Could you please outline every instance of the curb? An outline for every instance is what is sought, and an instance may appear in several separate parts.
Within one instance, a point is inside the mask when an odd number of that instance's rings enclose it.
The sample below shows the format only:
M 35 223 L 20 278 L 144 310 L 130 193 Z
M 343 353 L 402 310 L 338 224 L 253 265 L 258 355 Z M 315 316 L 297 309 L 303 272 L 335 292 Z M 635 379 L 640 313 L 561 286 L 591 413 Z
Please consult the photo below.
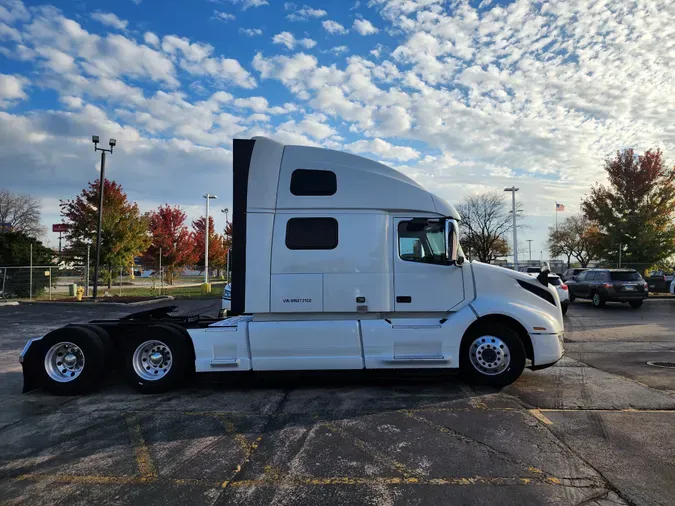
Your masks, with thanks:
M 75 301 L 71 302 L 59 301 L 22 301 L 21 304 L 38 304 L 53 305 L 76 306 L 106 306 L 133 307 L 174 300 L 174 296 L 163 296 L 160 298 L 129 303 L 117 302 L 95 302 Z
M 7 306 L 15 306 L 19 305 L 19 302 L 15 301 L 9 301 L 5 302 L 0 302 L 0 307 Z

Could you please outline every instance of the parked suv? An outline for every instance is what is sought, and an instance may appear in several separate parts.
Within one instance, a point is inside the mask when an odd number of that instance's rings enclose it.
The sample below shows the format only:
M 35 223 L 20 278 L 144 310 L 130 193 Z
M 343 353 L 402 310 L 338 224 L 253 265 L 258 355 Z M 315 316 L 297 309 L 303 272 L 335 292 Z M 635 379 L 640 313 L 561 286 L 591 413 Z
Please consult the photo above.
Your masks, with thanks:
M 573 278 L 583 272 L 588 270 L 588 268 L 570 268 L 565 271 L 562 276 L 561 275 L 563 281 L 567 281 Z
M 606 302 L 629 302 L 631 307 L 636 309 L 642 306 L 643 300 L 648 297 L 648 285 L 637 271 L 630 269 L 591 269 L 583 272 L 567 282 L 571 302 L 576 298 L 584 298 L 591 299 L 595 307 L 603 307 Z

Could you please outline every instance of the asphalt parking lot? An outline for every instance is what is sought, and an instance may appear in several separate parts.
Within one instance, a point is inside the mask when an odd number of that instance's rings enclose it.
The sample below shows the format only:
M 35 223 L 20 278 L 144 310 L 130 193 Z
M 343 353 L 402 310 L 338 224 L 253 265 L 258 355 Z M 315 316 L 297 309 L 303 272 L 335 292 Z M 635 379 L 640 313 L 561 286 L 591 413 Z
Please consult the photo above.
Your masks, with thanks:
M 649 367 L 646 361 L 675 361 L 675 300 L 650 300 L 637 312 L 622 304 L 596 309 L 584 302 L 574 303 L 566 318 L 566 357 L 556 367 L 536 372 L 526 371 L 519 381 L 502 391 L 471 388 L 456 377 L 412 378 L 298 375 L 294 377 L 211 381 L 204 378 L 178 391 L 146 397 L 121 384 L 112 384 L 87 397 L 55 397 L 39 391 L 23 394 L 18 354 L 27 339 L 69 322 L 120 316 L 129 312 L 119 308 L 28 305 L 0 308 L 0 503 L 5 504 L 336 504 L 599 504 L 675 504 L 675 370 Z M 182 311 L 217 312 L 218 301 L 180 301 Z

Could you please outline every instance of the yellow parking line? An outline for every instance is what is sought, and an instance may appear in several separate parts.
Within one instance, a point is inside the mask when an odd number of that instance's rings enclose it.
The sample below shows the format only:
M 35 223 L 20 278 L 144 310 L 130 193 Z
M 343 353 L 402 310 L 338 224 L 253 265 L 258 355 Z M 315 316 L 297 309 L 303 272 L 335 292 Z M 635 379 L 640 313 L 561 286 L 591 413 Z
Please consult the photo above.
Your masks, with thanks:
M 547 425 L 553 425 L 553 422 L 549 419 L 538 409 L 532 409 L 528 411 L 530 412 L 530 414 L 543 423 Z
M 378 460 L 386 464 L 393 469 L 400 472 L 406 477 L 411 478 L 420 474 L 418 471 L 409 469 L 403 464 L 395 460 L 389 456 L 380 452 L 364 441 L 354 436 L 342 428 L 330 422 L 320 423 L 332 431 L 340 434 L 351 441 L 358 448 L 374 457 Z
M 226 482 L 229 487 L 240 488 L 250 488 L 262 486 L 307 486 L 372 485 L 431 485 L 440 486 L 509 485 L 513 486 L 537 484 L 562 485 L 562 480 L 555 477 L 487 477 L 483 476 L 422 478 L 412 477 L 364 477 L 336 476 L 334 477 L 287 477 L 282 479 L 268 478 L 230 481 Z M 167 479 L 149 480 L 137 477 L 121 476 L 83 476 L 63 474 L 52 474 L 37 473 L 21 475 L 15 479 L 20 481 L 55 482 L 82 485 L 138 485 L 162 483 L 179 486 L 197 486 L 211 488 L 221 487 L 223 484 L 201 479 Z
M 157 479 L 158 475 L 157 471 L 152 461 L 149 449 L 145 442 L 139 420 L 135 414 L 125 413 L 124 415 L 127 425 L 132 446 L 134 449 L 136 457 L 136 461 L 141 478 L 145 480 L 150 480 Z
M 477 395 L 473 388 L 469 386 L 464 384 L 460 384 L 460 388 L 464 394 L 468 397 L 469 402 L 473 408 L 480 409 L 487 409 L 488 407 Z
M 613 413 L 675 413 L 675 409 L 640 409 L 632 408 L 610 409 L 579 408 L 540 408 L 536 411 L 547 412 L 590 412 Z

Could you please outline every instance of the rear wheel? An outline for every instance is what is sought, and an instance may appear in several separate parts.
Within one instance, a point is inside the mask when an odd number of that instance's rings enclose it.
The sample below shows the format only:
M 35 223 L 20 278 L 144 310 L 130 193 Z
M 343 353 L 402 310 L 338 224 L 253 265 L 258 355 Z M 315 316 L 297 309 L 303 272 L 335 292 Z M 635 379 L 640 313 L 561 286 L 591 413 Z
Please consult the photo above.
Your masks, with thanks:
M 631 300 L 633 301 L 629 301 L 631 308 L 636 309 L 640 308 L 643 304 L 643 300 Z
M 605 306 L 606 302 L 604 298 L 600 294 L 596 292 L 597 293 L 594 293 L 592 297 L 592 301 L 594 306 L 600 308 Z
M 76 395 L 90 392 L 98 387 L 106 372 L 105 361 L 105 346 L 97 334 L 86 328 L 73 326 L 58 329 L 49 333 L 42 339 L 36 342 L 36 353 L 32 355 L 34 362 L 33 366 L 39 377 L 40 384 L 51 393 L 58 395 Z
M 128 340 L 124 356 L 126 376 L 131 386 L 144 393 L 158 393 L 166 391 L 181 384 L 190 370 L 190 364 L 192 355 L 188 338 L 179 330 L 169 325 L 160 325 L 151 326 Z
M 465 376 L 472 382 L 499 388 L 510 384 L 520 377 L 525 366 L 525 350 L 521 340 L 516 332 L 505 326 L 494 324 L 490 324 L 481 327 L 463 338 L 460 356 L 460 367 Z

